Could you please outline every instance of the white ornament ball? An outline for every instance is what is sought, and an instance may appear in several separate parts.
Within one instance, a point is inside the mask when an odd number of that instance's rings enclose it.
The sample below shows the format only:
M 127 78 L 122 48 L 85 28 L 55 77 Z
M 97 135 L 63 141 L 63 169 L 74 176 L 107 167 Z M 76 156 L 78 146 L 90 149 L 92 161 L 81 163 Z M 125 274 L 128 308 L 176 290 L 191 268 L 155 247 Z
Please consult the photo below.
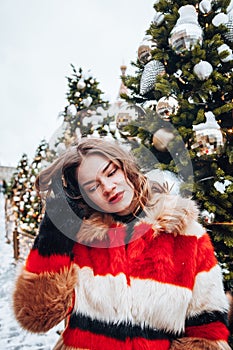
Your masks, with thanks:
M 172 114 L 176 114 L 179 106 L 177 99 L 171 96 L 167 97 L 163 97 L 159 99 L 157 104 L 156 107 L 156 111 L 160 117 L 161 119 L 168 120 Z
M 230 48 L 227 44 L 223 44 L 217 49 L 219 56 L 223 51 L 227 51 L 228 53 L 228 54 L 225 58 L 221 58 L 221 61 L 224 62 L 228 62 L 232 60 L 233 60 L 232 50 Z
M 164 152 L 165 152 L 168 150 L 168 146 L 170 142 L 174 139 L 174 135 L 172 131 L 166 128 L 161 128 L 154 133 L 152 142 L 154 147 L 159 151 Z
M 208 79 L 210 75 L 211 75 L 213 71 L 213 67 L 212 66 L 209 62 L 205 61 L 200 61 L 199 63 L 194 66 L 194 72 L 200 80 L 204 80 Z
M 157 76 L 165 73 L 165 68 L 163 64 L 157 60 L 152 60 L 145 65 L 142 75 L 140 83 L 140 94 L 143 95 L 152 90 L 153 89 L 156 82 Z
M 208 14 L 211 10 L 212 8 L 211 1 L 209 0 L 203 0 L 199 3 L 199 7 L 200 11 L 204 14 Z
M 75 92 L 74 96 L 78 98 L 79 98 L 81 94 L 78 90 L 77 92 Z
M 90 96 L 89 96 L 85 99 L 83 99 L 83 103 L 85 107 L 89 107 L 91 104 L 93 100 L 94 99 Z
M 68 106 L 67 109 L 67 115 L 74 116 L 76 115 L 77 111 L 76 106 L 73 104 L 72 104 Z
M 77 84 L 77 89 L 79 90 L 83 90 L 86 86 L 86 82 L 85 84 L 84 80 L 80 79 Z
M 229 20 L 228 15 L 227 15 L 223 13 L 220 13 L 218 14 L 213 18 L 212 23 L 215 27 L 217 27 L 221 25 L 221 24 L 225 24 L 228 23 Z

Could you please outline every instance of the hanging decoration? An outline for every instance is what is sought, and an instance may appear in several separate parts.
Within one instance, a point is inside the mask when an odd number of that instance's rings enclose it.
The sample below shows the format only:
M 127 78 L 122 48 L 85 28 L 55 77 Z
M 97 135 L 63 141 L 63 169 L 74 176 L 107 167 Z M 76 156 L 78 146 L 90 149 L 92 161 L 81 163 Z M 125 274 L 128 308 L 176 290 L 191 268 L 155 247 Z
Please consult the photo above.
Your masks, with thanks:
M 227 15 L 223 13 L 219 13 L 213 18 L 212 23 L 215 27 L 221 26 L 220 25 L 228 23 L 229 20 L 228 15 Z
M 174 139 L 174 135 L 172 131 L 170 129 L 166 128 L 162 128 L 158 130 L 153 134 L 152 144 L 158 151 L 163 152 L 169 151 L 168 150 L 168 146 L 170 142 Z
M 230 12 L 228 16 L 229 20 L 228 21 L 225 25 L 227 27 L 227 31 L 228 32 L 224 33 L 224 38 L 230 42 L 231 43 L 233 43 L 233 12 Z
M 227 51 L 228 53 L 228 55 L 224 58 L 220 58 L 222 62 L 228 62 L 232 60 L 233 60 L 233 56 L 232 51 L 230 48 L 227 44 L 222 44 L 221 46 L 217 48 L 218 54 L 220 55 L 223 51 Z
M 215 214 L 212 212 L 208 212 L 208 210 L 204 209 L 204 210 L 200 212 L 200 217 L 204 225 L 205 224 L 210 224 L 214 222 L 215 218 Z
M 157 100 L 149 100 L 145 102 L 144 102 L 142 106 L 144 110 L 145 109 L 149 109 L 154 110 L 156 109 L 156 106 L 158 102 Z
M 165 68 L 163 64 L 157 60 L 152 60 L 145 65 L 142 75 L 140 83 L 140 94 L 143 95 L 145 94 L 154 88 L 154 84 L 155 86 L 157 76 L 165 73 Z
M 164 14 L 161 12 L 155 11 L 155 14 L 153 18 L 152 23 L 156 26 L 157 26 L 161 25 L 164 20 Z
M 90 96 L 86 97 L 88 98 L 83 99 L 83 101 L 82 101 L 84 106 L 87 107 L 89 107 L 91 104 L 93 100 L 94 99 Z
M 203 32 L 201 27 L 198 22 L 198 16 L 195 7 L 192 5 L 186 5 L 181 7 L 178 11 L 180 15 L 175 26 L 170 33 L 169 44 L 172 48 L 177 54 L 181 54 L 187 50 L 191 50 L 197 43 L 202 44 L 203 36 Z
M 210 12 L 212 8 L 211 1 L 209 0 L 202 0 L 199 4 L 199 9 L 201 13 L 206 14 L 210 13 Z
M 213 71 L 213 67 L 212 66 L 209 62 L 205 61 L 200 61 L 199 63 L 195 65 L 193 70 L 196 75 L 200 80 L 204 80 L 208 79 L 210 75 L 211 75 Z
M 169 120 L 172 114 L 176 114 L 179 107 L 179 105 L 177 99 L 171 96 L 167 97 L 163 97 L 159 99 L 156 107 L 156 111 L 161 119 L 165 120 Z
M 75 116 L 77 112 L 76 106 L 73 104 L 69 105 L 67 108 L 67 112 L 66 112 L 68 116 Z
M 86 84 L 84 80 L 82 79 L 80 79 L 77 83 L 77 89 L 79 90 L 83 90 L 86 86 Z
M 193 149 L 198 149 L 197 156 L 199 157 L 203 156 L 207 156 L 215 154 L 219 154 L 220 155 L 223 149 L 224 145 L 224 138 L 220 126 L 217 122 L 213 113 L 209 111 L 205 113 L 206 118 L 206 122 L 197 125 L 193 125 L 193 127 L 195 138 L 195 143 L 190 147 Z
M 233 0 L 231 0 L 227 8 L 227 10 L 226 8 L 228 15 L 233 9 Z
M 139 46 L 138 51 L 138 58 L 140 62 L 141 63 L 145 65 L 147 63 L 152 59 L 151 51 L 156 47 L 156 43 L 151 35 L 146 35 L 148 36 L 145 36 Z

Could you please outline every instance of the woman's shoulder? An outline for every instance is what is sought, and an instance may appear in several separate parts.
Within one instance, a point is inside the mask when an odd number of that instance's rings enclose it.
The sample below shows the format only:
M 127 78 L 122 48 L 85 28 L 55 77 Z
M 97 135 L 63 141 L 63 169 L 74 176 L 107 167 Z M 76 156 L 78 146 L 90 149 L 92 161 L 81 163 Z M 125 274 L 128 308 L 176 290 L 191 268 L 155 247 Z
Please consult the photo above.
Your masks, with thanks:
M 176 194 L 172 194 L 168 191 L 164 190 L 165 191 L 154 192 L 150 201 L 150 205 L 146 209 L 146 215 L 144 219 L 148 223 L 152 224 L 154 229 L 159 230 L 165 231 L 169 233 L 173 233 L 175 235 L 194 235 L 200 237 L 204 234 L 205 230 L 202 225 L 198 222 L 199 210 L 197 205 L 195 201 L 190 198 L 185 198 L 181 196 Z

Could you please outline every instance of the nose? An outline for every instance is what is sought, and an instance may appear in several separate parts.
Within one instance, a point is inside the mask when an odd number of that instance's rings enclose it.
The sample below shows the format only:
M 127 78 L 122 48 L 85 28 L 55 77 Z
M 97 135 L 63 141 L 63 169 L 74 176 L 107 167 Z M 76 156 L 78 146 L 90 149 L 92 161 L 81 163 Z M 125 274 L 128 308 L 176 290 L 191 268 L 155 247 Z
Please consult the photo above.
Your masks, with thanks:
M 102 187 L 103 195 L 107 195 L 113 191 L 116 187 L 116 186 L 111 180 L 105 179 L 107 180 L 103 180 L 102 183 Z

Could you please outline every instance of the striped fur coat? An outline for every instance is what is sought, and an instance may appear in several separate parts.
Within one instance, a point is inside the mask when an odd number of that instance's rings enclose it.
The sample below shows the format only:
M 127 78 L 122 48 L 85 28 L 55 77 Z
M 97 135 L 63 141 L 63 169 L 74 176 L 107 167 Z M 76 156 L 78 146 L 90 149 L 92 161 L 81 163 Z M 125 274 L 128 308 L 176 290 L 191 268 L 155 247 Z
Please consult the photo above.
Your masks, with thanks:
M 17 278 L 13 299 L 15 316 L 22 326 L 32 332 L 45 332 L 66 318 L 67 325 L 54 350 L 179 350 L 203 349 L 210 350 L 230 350 L 227 341 L 229 334 L 226 324 L 228 304 L 223 289 L 221 272 L 216 260 L 212 245 L 209 237 L 201 225 L 197 222 L 198 211 L 193 201 L 168 194 L 157 194 L 155 205 L 129 223 L 120 221 L 110 215 L 101 216 L 95 215 L 83 222 L 76 236 L 76 241 L 66 237 L 52 222 L 46 213 L 33 247 L 27 259 L 25 266 Z

